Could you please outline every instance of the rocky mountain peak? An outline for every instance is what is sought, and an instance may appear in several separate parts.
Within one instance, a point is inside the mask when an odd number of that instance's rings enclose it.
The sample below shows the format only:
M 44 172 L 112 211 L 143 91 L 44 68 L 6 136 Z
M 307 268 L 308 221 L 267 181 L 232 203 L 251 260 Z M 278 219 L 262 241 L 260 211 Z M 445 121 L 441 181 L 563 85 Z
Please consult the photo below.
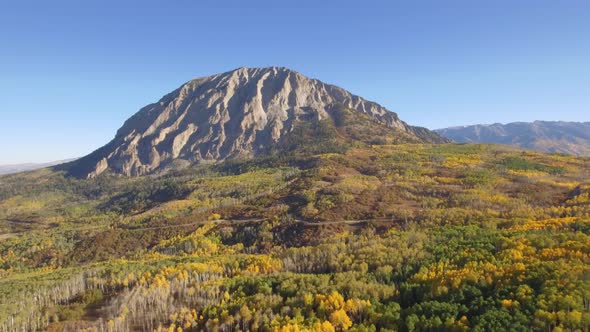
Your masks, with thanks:
M 341 88 L 321 82 L 284 67 L 249 68 L 243 67 L 228 72 L 189 81 L 157 102 L 146 106 L 126 121 L 111 142 L 72 165 L 71 172 L 79 176 L 94 177 L 106 171 L 132 176 L 142 175 L 155 172 L 173 164 L 177 165 L 216 162 L 234 158 L 248 158 L 267 151 L 269 146 L 276 144 L 299 124 L 308 121 L 319 121 L 331 118 L 334 108 L 341 107 L 364 114 L 387 127 L 403 132 L 419 140 L 432 141 L 442 138 L 423 128 L 412 127 L 400 120 L 396 114 L 373 102 L 368 101 Z

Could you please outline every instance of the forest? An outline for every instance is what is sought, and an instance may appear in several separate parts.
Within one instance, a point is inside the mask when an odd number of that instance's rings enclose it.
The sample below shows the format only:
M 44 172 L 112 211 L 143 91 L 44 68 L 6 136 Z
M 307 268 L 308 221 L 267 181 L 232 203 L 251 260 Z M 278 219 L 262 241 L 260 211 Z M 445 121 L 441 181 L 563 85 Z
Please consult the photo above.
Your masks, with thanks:
M 131 178 L 108 174 L 94 179 L 77 179 L 53 168 L 0 177 L 0 331 L 425 331 L 590 331 L 590 159 L 557 154 L 545 154 L 496 145 L 462 144 L 394 144 L 386 135 L 382 141 L 334 146 L 329 130 L 320 143 L 306 151 L 195 167 L 159 175 Z M 348 134 L 363 138 L 363 133 L 348 127 Z M 306 128 L 298 137 L 304 136 L 322 128 Z M 297 143 L 286 142 L 285 150 Z

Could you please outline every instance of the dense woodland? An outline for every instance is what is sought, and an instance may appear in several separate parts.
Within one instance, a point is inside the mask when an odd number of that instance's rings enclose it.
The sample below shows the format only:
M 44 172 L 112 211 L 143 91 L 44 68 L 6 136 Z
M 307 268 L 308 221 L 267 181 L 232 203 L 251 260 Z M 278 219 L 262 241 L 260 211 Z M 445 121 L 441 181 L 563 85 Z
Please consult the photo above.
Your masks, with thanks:
M 48 169 L 0 177 L 0 331 L 17 331 L 340 331 L 590 331 L 590 159 L 554 154 L 544 154 L 491 145 L 423 144 L 400 144 L 384 134 L 377 143 L 365 131 L 348 126 L 317 124 L 303 129 L 281 148 L 290 153 L 180 170 L 161 175 L 132 178 L 108 175 L 89 180 L 76 179 L 59 170 Z M 295 148 L 309 135 L 320 139 L 305 151 Z M 334 144 L 340 136 L 356 138 L 345 144 Z

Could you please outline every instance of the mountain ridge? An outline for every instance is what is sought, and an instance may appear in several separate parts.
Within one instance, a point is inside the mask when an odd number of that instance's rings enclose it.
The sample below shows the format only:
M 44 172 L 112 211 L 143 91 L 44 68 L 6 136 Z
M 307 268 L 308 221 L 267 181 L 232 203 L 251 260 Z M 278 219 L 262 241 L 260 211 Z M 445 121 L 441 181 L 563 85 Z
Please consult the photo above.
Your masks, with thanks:
M 39 163 L 26 163 L 8 164 L 0 165 L 0 175 L 11 174 L 28 171 L 34 170 L 47 167 L 50 167 L 74 161 L 77 158 L 69 158 L 71 159 L 58 160 L 49 162 Z
M 533 122 L 516 122 L 504 124 L 497 123 L 484 125 L 480 125 L 458 126 L 434 130 L 439 134 L 459 143 L 489 143 L 504 144 L 544 152 L 563 153 L 581 156 L 590 156 L 590 122 L 554 121 L 546 121 L 538 120 Z
M 422 142 L 447 142 L 443 138 L 425 128 L 411 126 L 403 121 L 394 113 L 374 102 L 368 101 L 339 87 L 321 82 L 284 67 L 247 68 L 243 67 L 227 72 L 191 80 L 154 103 L 145 106 L 127 120 L 109 143 L 70 165 L 69 170 L 74 176 L 95 177 L 106 171 L 131 176 L 152 174 L 168 167 L 180 167 L 192 164 L 212 163 L 230 159 L 249 158 L 264 153 L 281 141 L 301 123 L 333 119 L 336 112 L 342 107 L 368 116 L 381 124 L 406 135 L 409 141 Z

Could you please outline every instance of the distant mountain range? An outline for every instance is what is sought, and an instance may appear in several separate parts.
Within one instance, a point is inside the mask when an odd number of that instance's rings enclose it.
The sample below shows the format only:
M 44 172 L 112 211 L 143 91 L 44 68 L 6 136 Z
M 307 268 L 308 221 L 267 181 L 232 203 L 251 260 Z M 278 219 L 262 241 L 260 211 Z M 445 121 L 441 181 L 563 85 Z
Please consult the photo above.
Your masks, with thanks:
M 76 159 L 68 159 L 64 160 L 56 161 L 44 163 L 26 163 L 20 164 L 0 165 L 0 175 L 16 173 L 20 172 L 29 171 L 42 168 L 49 167 L 69 162 Z
M 590 156 L 590 122 L 537 121 L 531 123 L 523 122 L 517 122 L 506 124 L 477 125 L 454 127 L 435 130 L 439 134 L 456 142 L 496 143 L 516 146 L 537 151 L 546 152 L 562 153 L 583 156 Z

